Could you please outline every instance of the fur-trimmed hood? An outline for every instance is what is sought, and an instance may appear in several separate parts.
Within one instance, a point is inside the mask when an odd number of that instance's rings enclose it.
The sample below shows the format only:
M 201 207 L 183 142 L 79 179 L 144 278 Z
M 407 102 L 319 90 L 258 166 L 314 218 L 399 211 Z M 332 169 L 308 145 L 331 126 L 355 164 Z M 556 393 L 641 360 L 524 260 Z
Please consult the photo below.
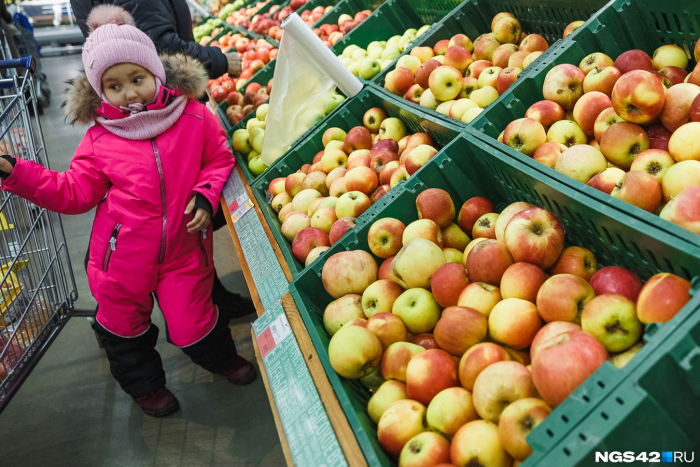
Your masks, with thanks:
M 170 89 L 177 89 L 186 96 L 194 98 L 201 96 L 206 92 L 208 80 L 207 72 L 200 62 L 186 55 L 180 53 L 171 55 L 161 54 L 160 58 L 165 69 L 166 79 L 164 86 Z M 69 86 L 66 90 L 66 100 L 63 104 L 65 115 L 71 124 L 79 123 L 85 125 L 91 124 L 97 116 L 96 110 L 102 107 L 102 100 L 90 84 L 83 70 L 80 75 L 66 82 Z

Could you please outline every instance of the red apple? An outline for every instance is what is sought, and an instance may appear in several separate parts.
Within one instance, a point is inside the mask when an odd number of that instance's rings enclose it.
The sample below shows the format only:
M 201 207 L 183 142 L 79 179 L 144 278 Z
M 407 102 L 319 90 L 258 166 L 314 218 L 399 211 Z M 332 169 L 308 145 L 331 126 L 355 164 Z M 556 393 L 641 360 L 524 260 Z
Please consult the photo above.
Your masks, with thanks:
M 566 321 L 576 323 L 580 323 L 580 316 L 586 304 L 592 300 L 595 296 L 594 290 L 589 283 L 580 277 L 570 274 L 557 274 L 546 280 L 538 292 L 536 301 L 537 307 L 541 317 L 548 323 L 555 321 Z
M 488 199 L 481 197 L 474 197 L 467 200 L 462 206 L 459 212 L 457 224 L 465 232 L 472 232 L 475 223 L 483 215 L 494 211 L 493 204 Z
M 350 217 L 338 219 L 333 225 L 329 233 L 329 240 L 331 245 L 335 244 L 339 239 L 345 235 L 345 233 L 356 225 L 354 219 Z
M 501 279 L 507 268 L 515 262 L 506 245 L 496 240 L 491 239 L 487 239 L 474 246 L 467 256 L 467 271 L 471 282 L 482 282 L 496 286 L 500 285 Z
M 474 225 L 471 233 L 473 239 L 481 238 L 485 238 L 496 239 L 496 234 L 495 232 L 496 228 L 497 220 L 499 216 L 497 213 L 487 213 L 482 216 L 478 219 Z
M 570 274 L 578 276 L 589 282 L 597 269 L 597 261 L 593 253 L 589 250 L 583 247 L 573 246 L 565 249 L 561 254 L 557 260 L 552 266 L 550 271 L 552 275 L 561 274 Z
M 689 291 L 690 289 L 690 282 L 680 277 L 670 273 L 662 273 L 652 276 L 642 288 L 639 294 L 637 304 L 637 313 L 639 318 L 642 323 L 647 324 L 653 322 L 667 322 L 672 318 L 687 304 L 690 299 Z
M 530 118 L 535 120 L 542 124 L 544 127 L 548 127 L 558 121 L 566 119 L 566 112 L 560 105 L 555 102 L 547 100 L 543 100 L 537 102 L 529 107 L 525 114 L 525 118 Z
M 609 167 L 600 172 L 591 179 L 587 184 L 589 186 L 607 194 L 611 194 L 620 180 L 625 174 L 623 170 L 616 167 Z
M 434 330 L 434 337 L 440 348 L 457 357 L 461 357 L 470 347 L 480 342 L 486 337 L 488 324 L 485 316 L 475 309 L 471 308 L 455 306 L 447 307 L 443 312 L 440 319 L 437 323 Z
M 435 395 L 447 388 L 459 386 L 458 373 L 458 368 L 457 364 L 450 354 L 442 350 L 435 349 L 433 350 L 427 350 L 416 355 L 409 361 L 406 370 L 406 381 L 409 398 L 424 404 L 428 405 Z
M 400 467 L 421 467 L 433 466 L 450 462 L 450 442 L 441 435 L 433 432 L 423 432 L 413 437 L 403 448 L 400 454 L 399 463 Z
M 543 88 L 543 94 L 545 99 L 553 101 L 559 104 L 566 110 L 573 109 L 577 101 L 583 94 L 583 82 L 585 78 L 584 74 L 577 66 L 568 64 L 562 64 L 554 67 L 549 71 L 545 77 Z
M 635 49 L 624 52 L 615 60 L 614 65 L 623 75 L 634 70 L 644 70 L 650 72 L 654 70 L 651 58 L 642 50 Z
M 416 199 L 416 206 L 419 219 L 429 219 L 434 221 L 442 228 L 446 227 L 451 224 L 455 216 L 455 212 L 454 205 L 450 196 L 447 192 L 441 189 L 431 188 L 420 193 Z
M 483 419 L 498 424 L 503 409 L 508 405 L 520 399 L 537 396 L 531 373 L 523 364 L 513 361 L 501 361 L 492 364 L 487 367 L 478 375 L 474 384 L 473 395 L 473 401 L 477 412 Z
M 408 364 L 415 356 L 427 350 L 422 346 L 406 342 L 396 342 L 388 347 L 384 352 L 381 362 L 381 371 L 385 379 L 394 379 L 399 381 L 406 382 L 406 372 Z
M 565 232 L 563 227 L 555 215 L 548 211 L 538 207 L 534 207 L 516 214 L 508 223 L 504 234 L 505 244 L 516 262 L 528 262 L 544 269 L 550 267 L 560 255 L 563 248 Z
M 433 334 L 427 333 L 416 334 L 411 341 L 411 343 L 421 346 L 427 350 L 434 349 L 440 349 L 435 339 Z
M 436 270 L 431 280 L 431 290 L 435 299 L 440 306 L 445 307 L 457 306 L 458 302 L 459 296 L 463 289 L 470 283 L 465 269 L 462 264 L 452 263 L 447 263 Z
M 488 342 L 477 344 L 468 349 L 461 358 L 459 366 L 459 377 L 461 385 L 469 391 L 473 391 L 474 383 L 477 377 L 485 368 L 494 363 L 501 361 L 508 361 L 511 359 L 508 353 L 501 347 L 493 343 Z
M 630 123 L 645 124 L 650 122 L 659 115 L 664 106 L 665 98 L 665 92 L 664 87 L 658 79 L 648 71 L 635 70 L 625 74 L 616 82 L 611 98 L 613 108 L 618 115 Z
M 542 321 L 534 302 L 529 301 L 518 298 L 506 298 L 494 306 L 488 320 L 489 335 L 494 341 L 499 342 L 515 349 L 521 350 L 529 347 L 532 341 L 542 325 Z
M 541 344 L 537 354 L 532 364 L 532 377 L 538 392 L 547 403 L 554 407 L 558 406 L 562 402 L 584 381 L 607 360 L 608 354 L 604 347 L 591 335 L 582 331 L 571 331 L 559 335 Z
M 405 225 L 400 220 L 392 218 L 382 218 L 373 223 L 368 232 L 368 245 L 373 254 L 381 258 L 388 258 L 397 254 L 403 245 L 402 242 L 403 233 L 405 229 Z
M 529 263 L 521 262 L 512 265 L 506 270 L 501 280 L 500 287 L 501 295 L 503 299 L 514 298 L 522 299 L 535 303 L 539 289 L 546 280 L 547 276 L 539 267 Z
M 643 171 L 632 171 L 622 176 L 615 188 L 611 194 L 614 197 L 638 207 L 646 211 L 653 213 L 657 212 L 662 200 L 662 190 L 659 181 L 652 175 Z
M 590 280 L 590 284 L 596 295 L 611 294 L 623 295 L 633 302 L 636 302 L 642 288 L 642 284 L 638 276 L 633 272 L 627 269 L 615 266 L 609 266 L 601 269 L 594 274 Z
M 530 354 L 531 360 L 534 360 L 542 345 L 542 344 L 559 335 L 574 331 L 582 331 L 581 326 L 567 321 L 554 321 L 544 325 L 536 335 L 530 347 Z

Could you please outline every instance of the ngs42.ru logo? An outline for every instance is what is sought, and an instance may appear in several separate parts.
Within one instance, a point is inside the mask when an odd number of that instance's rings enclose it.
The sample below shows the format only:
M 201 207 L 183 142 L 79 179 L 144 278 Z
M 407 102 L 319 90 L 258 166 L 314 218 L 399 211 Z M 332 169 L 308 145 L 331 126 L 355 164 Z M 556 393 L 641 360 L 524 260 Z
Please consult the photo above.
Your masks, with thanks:
M 662 462 L 666 463 L 671 462 L 690 463 L 694 463 L 694 452 L 673 452 L 669 451 L 659 452 L 645 452 L 637 453 L 629 451 L 625 452 L 620 452 L 615 451 L 611 452 L 596 452 L 595 457 L 596 463 L 600 462 L 619 463 L 645 462 L 654 463 Z

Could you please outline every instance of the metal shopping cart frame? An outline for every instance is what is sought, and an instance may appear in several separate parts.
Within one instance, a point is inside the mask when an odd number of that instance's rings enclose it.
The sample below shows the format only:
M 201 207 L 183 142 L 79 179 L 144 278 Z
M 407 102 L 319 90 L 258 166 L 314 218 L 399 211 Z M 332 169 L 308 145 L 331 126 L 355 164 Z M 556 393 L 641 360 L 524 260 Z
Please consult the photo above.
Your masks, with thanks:
M 39 207 L 19 197 L 5 192 L 0 192 L 0 305 L 0 413 L 5 408 L 51 345 L 67 322 L 76 312 L 74 305 L 78 295 L 60 215 Z M 48 168 L 49 164 L 37 110 L 38 103 L 34 83 L 37 62 L 30 56 L 18 59 L 0 60 L 0 69 L 4 76 L 0 81 L 0 154 L 9 154 L 16 158 L 34 161 Z M 3 41 L 3 53 L 7 50 Z

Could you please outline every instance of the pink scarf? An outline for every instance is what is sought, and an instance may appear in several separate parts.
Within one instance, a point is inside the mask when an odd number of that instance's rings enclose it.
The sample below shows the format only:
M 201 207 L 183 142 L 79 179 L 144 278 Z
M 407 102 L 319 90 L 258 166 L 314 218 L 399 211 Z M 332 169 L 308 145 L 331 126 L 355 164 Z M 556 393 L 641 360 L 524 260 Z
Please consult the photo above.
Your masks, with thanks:
M 145 140 L 153 138 L 161 134 L 173 125 L 182 114 L 187 103 L 187 97 L 183 95 L 177 90 L 171 90 L 161 85 L 153 103 L 145 105 L 141 104 L 132 104 L 127 107 L 118 108 L 103 100 L 101 108 L 96 111 L 98 115 L 96 121 L 113 134 L 129 140 Z

